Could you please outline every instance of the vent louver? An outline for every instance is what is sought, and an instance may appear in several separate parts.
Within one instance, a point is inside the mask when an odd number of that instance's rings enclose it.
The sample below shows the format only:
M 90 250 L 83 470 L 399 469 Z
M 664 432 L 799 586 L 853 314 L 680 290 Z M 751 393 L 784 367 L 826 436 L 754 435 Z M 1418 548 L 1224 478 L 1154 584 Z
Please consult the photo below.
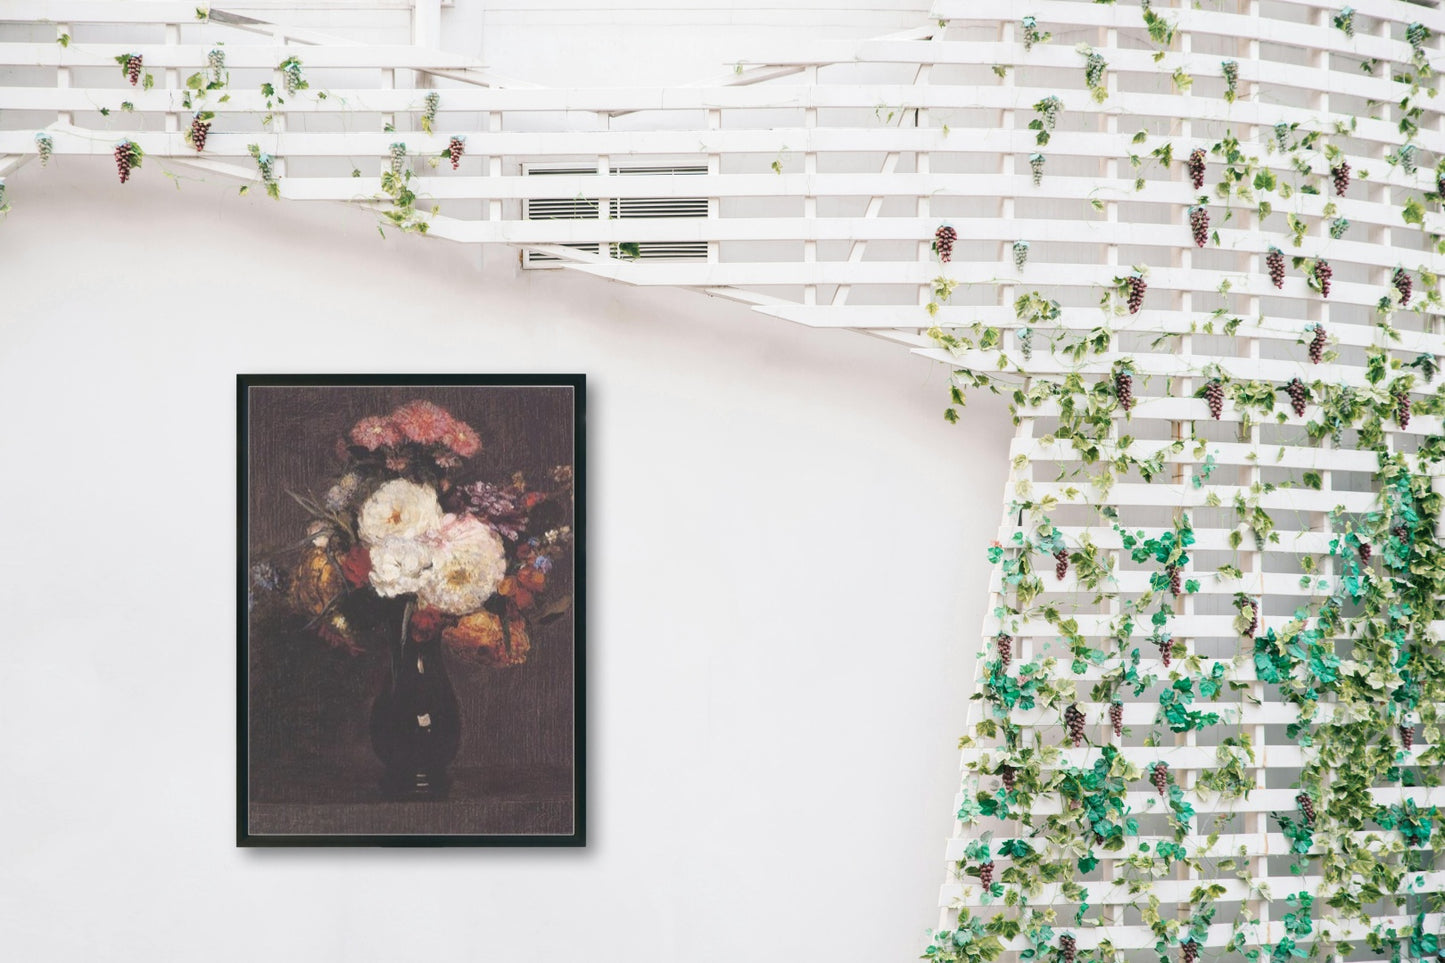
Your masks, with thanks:
M 611 220 L 677 218 L 704 218 L 708 216 L 708 199 L 704 197 L 631 197 L 609 199 L 607 218 Z M 703 241 L 661 241 L 629 243 L 623 240 L 609 245 L 610 256 L 650 260 L 707 260 L 707 243 Z M 600 202 L 595 198 L 530 198 L 523 206 L 526 220 L 565 220 L 598 219 Z M 613 168 L 610 173 L 618 175 L 666 175 L 689 176 L 706 174 L 707 168 L 701 165 L 684 166 L 633 166 Z M 588 175 L 597 173 L 595 167 L 527 169 L 527 176 Z M 559 259 L 551 255 L 528 251 L 525 263 L 529 266 L 556 264 Z M 599 244 L 564 244 L 564 247 L 599 254 Z

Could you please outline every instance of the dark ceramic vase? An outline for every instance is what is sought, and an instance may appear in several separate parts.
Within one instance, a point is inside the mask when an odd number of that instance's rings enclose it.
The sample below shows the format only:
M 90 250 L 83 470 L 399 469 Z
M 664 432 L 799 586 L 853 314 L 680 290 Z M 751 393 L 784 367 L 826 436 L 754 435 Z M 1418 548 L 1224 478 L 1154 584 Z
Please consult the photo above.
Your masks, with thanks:
M 461 732 L 459 705 L 445 667 L 439 638 L 418 641 L 410 630 L 410 607 L 402 616 L 400 629 L 391 642 L 391 672 L 389 681 L 375 699 L 372 709 L 370 726 L 373 749 L 385 767 L 380 786 L 384 795 L 392 799 L 435 799 L 445 797 L 452 782 L 446 770 L 459 749 Z

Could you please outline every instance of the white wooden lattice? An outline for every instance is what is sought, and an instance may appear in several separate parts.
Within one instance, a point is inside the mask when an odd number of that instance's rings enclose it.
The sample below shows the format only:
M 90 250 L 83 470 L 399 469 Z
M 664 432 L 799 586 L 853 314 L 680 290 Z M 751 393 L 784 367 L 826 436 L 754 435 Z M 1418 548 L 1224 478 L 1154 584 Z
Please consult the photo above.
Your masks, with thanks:
M 1377 306 L 1398 266 L 1418 276 L 1438 269 L 1431 236 L 1445 229 L 1434 172 L 1445 151 L 1439 103 L 1421 95 L 1402 108 L 1411 21 L 1430 28 L 1424 56 L 1436 62 L 1445 16 L 1433 7 L 1394 0 L 1354 0 L 1353 37 L 1334 25 L 1340 6 L 1315 0 L 1239 0 L 1151 5 L 1175 30 L 1167 46 L 1150 38 L 1139 4 L 1051 0 L 1009 6 L 939 0 L 929 24 L 880 40 L 762 51 L 743 69 L 716 82 L 676 88 L 552 89 L 505 81 L 470 59 L 411 44 L 358 44 L 213 10 L 200 22 L 191 3 L 12 0 L 0 9 L 0 175 L 35 158 L 37 131 L 49 135 L 54 156 L 109 155 L 122 136 L 139 143 L 149 162 L 256 184 L 250 144 L 274 156 L 282 199 L 339 201 L 385 211 L 380 179 L 392 143 L 405 142 L 431 236 L 466 243 L 504 244 L 556 258 L 569 269 L 630 283 L 683 286 L 741 301 L 787 321 L 865 331 L 955 367 L 995 372 L 1001 349 L 1020 384 L 1075 374 L 1096 381 L 1130 360 L 1140 401 L 1116 432 L 1145 447 L 1195 437 L 1152 483 L 1125 476 L 1106 495 L 1126 529 L 1162 531 L 1186 508 L 1198 533 L 1191 572 L 1201 590 L 1183 598 L 1174 636 L 1207 672 L 1217 659 L 1240 688 L 1222 696 L 1218 731 L 1184 733 L 1169 747 L 1144 745 L 1159 708 L 1149 695 L 1124 707 L 1125 738 L 1111 736 L 1106 705 L 1086 699 L 1103 668 L 1074 675 L 1094 746 L 1115 744 L 1138 766 L 1165 761 L 1200 813 L 1230 816 L 1217 839 L 1195 834 L 1184 843 L 1197 854 L 1245 854 L 1250 876 L 1282 896 L 1319 883 L 1289 875 L 1286 843 L 1269 814 L 1295 808 L 1293 781 L 1308 752 L 1284 733 L 1295 712 L 1255 677 L 1233 625 L 1237 592 L 1259 601 L 1264 626 L 1278 626 L 1320 590 L 1300 583 L 1300 556 L 1328 553 L 1331 511 L 1370 512 L 1375 453 L 1307 443 L 1301 426 L 1320 412 L 1249 424 L 1231 404 L 1216 423 L 1196 394 L 1211 363 L 1225 376 L 1283 383 L 1296 376 L 1365 387 L 1364 350 L 1379 343 Z M 1356 171 L 1349 195 L 1274 192 L 1275 212 L 1262 219 L 1252 203 L 1208 204 L 1218 244 L 1194 246 L 1187 211 L 1198 198 L 1179 162 L 1231 133 L 1259 170 L 1296 185 L 1327 172 L 1321 156 L 1304 173 L 1271 144 L 1278 124 L 1325 133 Z M 1050 402 L 1021 410 L 1006 503 L 1055 495 L 1062 505 L 1050 517 L 1070 547 L 1087 538 L 1118 563 L 1117 591 L 1125 598 L 1147 590 L 1150 573 L 1124 560 L 1119 537 L 1090 508 L 1100 494 L 1057 476 L 1078 466 L 1075 451 L 1051 438 L 1059 410 Z M 1077 929 L 1081 952 L 1106 938 L 1122 951 L 1155 946 L 1116 860 L 1104 860 L 1084 882 L 1107 927 Z M 1285 935 L 1282 907 L 1230 872 L 1203 953 L 1221 954 L 1240 912 L 1256 918 L 1255 944 L 1272 945 Z M 1192 792 L 1198 774 L 1218 765 L 1220 737 L 1241 731 L 1252 739 L 1254 792 L 1223 804 Z M 223 43 L 231 83 L 204 103 L 216 116 L 203 155 L 186 145 L 185 83 Z M 982 899 L 964 852 L 982 824 L 960 822 L 949 846 L 943 927 Z M 1400 355 L 1445 355 L 1437 306 L 1392 315 Z M 707 198 L 707 218 L 610 219 L 613 198 Z M 1294 268 L 1279 290 L 1269 283 L 1264 257 L 1272 244 L 1291 257 L 1327 257 L 1335 272 L 1328 301 Z M 1080 636 L 1096 641 L 1109 634 L 1120 600 L 1091 605 L 1070 574 L 1047 597 L 1077 609 Z M 1105 317 L 1098 298 L 1130 265 L 1148 265 L 1146 306 L 1139 314 Z M 705 261 L 629 260 L 565 246 L 703 242 Z M 1232 548 L 1236 495 L 1275 514 L 1280 541 Z M 1062 316 L 1035 331 L 1032 358 L 1022 358 L 1015 300 L 1034 291 L 1061 304 Z M 1058 627 L 1035 619 L 1013 629 L 1016 665 L 1059 651 Z M 525 201 L 572 196 L 598 199 L 596 219 L 527 220 Z M 1004 331 L 1001 346 L 948 351 L 925 333 L 980 323 Z M 259 89 L 289 55 L 302 59 L 311 88 L 278 104 Z M 1055 356 L 1046 341 L 1110 328 L 1110 348 L 1077 361 Z M 1126 796 L 1145 840 L 1163 837 L 1159 798 L 1145 783 Z M 1187 918 L 1197 871 L 1153 884 L 1163 912 Z M 1439 417 L 1422 416 L 1388 433 L 1393 450 L 1408 451 L 1442 430 Z M 1061 741 L 1059 707 L 1014 713 L 1031 738 Z M 1085 87 L 1081 42 L 1106 57 L 1106 100 L 1097 103 Z M 1305 360 L 1306 327 L 1323 324 L 1339 357 L 1317 368 Z M 155 88 L 131 88 L 113 58 L 140 52 Z M 951 265 L 939 265 L 929 243 L 943 220 L 959 231 Z M 1034 105 L 1058 97 L 1058 128 L 1038 146 Z M 1445 804 L 1445 792 L 1378 787 L 1375 798 Z M 457 133 L 467 137 L 460 170 L 428 165 Z M 1007 508 L 998 535 L 1004 546 L 1035 521 Z M 704 166 L 702 175 L 618 174 L 636 166 Z M 1053 887 L 1034 900 L 1071 916 L 1078 899 Z M 995 747 L 965 749 L 966 797 L 980 787 L 970 770 Z M 1021 17 L 1030 15 L 1053 39 L 1025 48 Z M 926 310 L 940 275 L 958 285 L 932 316 Z M 579 167 L 596 173 L 526 177 L 528 165 Z M 1315 472 L 1318 489 L 1254 490 Z M 1060 765 L 1089 766 L 1099 748 L 1065 749 Z M 432 133 L 419 129 L 426 92 L 440 95 Z M 1406 141 L 1416 146 L 1415 171 L 1389 160 Z M 1214 579 L 1214 567 L 1234 559 L 1243 573 L 1235 582 Z M 1291 213 L 1307 227 L 1298 247 L 1284 242 Z M 1236 98 L 1226 99 L 1225 60 L 1238 63 Z M 8 202 L 23 205 L 27 174 L 11 180 Z M 1418 225 L 1401 218 L 1409 198 L 1423 198 Z M 1037 185 L 1028 158 L 1037 151 L 1047 158 Z M 1434 871 L 1421 874 L 1422 893 L 1442 889 Z M 1028 242 L 1026 265 L 1014 266 L 1014 242 Z M 1150 160 L 1166 144 L 1174 148 L 1171 166 Z M 1326 230 L 1334 217 L 1350 223 L 1338 239 Z M 1210 186 L 1219 178 L 1220 156 L 1209 153 Z

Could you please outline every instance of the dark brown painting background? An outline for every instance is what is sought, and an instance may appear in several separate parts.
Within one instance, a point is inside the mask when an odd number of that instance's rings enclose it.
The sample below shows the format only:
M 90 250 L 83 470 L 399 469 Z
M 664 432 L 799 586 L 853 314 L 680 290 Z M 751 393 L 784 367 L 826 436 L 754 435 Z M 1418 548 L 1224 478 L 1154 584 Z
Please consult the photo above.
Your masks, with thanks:
M 252 834 L 328 834 L 569 834 L 573 832 L 574 714 L 574 610 L 534 631 L 528 662 L 505 670 L 447 662 L 461 708 L 463 743 L 451 770 L 456 782 L 449 799 L 441 803 L 382 802 L 376 784 L 381 768 L 370 748 L 368 726 L 371 698 L 387 678 L 380 652 L 354 656 L 330 648 L 273 600 L 261 599 L 249 617 L 249 829 Z M 251 560 L 276 557 L 278 569 L 296 556 L 285 553 L 304 533 L 308 517 L 286 490 L 321 495 L 340 472 L 334 442 L 363 416 L 383 414 L 414 398 L 435 402 L 478 430 L 484 450 L 464 465 L 460 478 L 506 481 L 515 470 L 542 485 L 551 466 L 574 462 L 574 391 L 569 387 L 417 386 L 377 387 L 325 386 L 253 386 L 249 389 L 248 476 L 249 551 Z M 552 572 L 552 585 L 571 591 L 570 561 Z

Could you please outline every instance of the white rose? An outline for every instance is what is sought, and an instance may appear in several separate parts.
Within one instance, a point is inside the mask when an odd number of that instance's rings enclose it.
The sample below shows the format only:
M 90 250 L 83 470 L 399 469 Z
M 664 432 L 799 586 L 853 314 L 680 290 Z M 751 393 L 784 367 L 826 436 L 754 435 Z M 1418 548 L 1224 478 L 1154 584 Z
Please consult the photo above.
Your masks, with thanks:
M 446 515 L 436 530 L 422 538 L 431 548 L 432 564 L 422 577 L 418 598 L 424 604 L 453 615 L 465 615 L 478 611 L 495 592 L 506 571 L 505 547 L 499 536 L 488 526 L 471 515 Z
M 384 484 L 363 504 L 358 517 L 358 533 L 364 544 L 375 545 L 390 537 L 415 538 L 439 526 L 443 517 L 435 489 L 402 479 L 395 479 Z
M 432 555 L 430 547 L 419 540 L 398 536 L 390 536 L 369 547 L 371 564 L 370 581 L 377 594 L 383 597 L 391 597 L 416 592 L 421 588 L 423 578 L 432 565 Z

